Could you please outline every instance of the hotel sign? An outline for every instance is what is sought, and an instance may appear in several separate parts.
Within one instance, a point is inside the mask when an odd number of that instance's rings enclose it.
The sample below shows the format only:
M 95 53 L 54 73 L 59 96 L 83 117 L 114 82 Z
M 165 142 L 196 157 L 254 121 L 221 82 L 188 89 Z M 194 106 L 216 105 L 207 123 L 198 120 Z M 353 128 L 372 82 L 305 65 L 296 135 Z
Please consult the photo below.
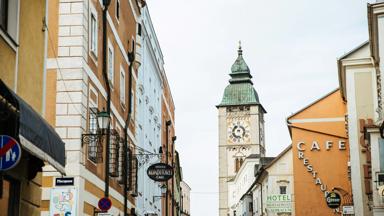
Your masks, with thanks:
M 157 163 L 152 165 L 147 169 L 147 173 L 149 177 L 150 178 L 155 181 L 166 181 L 173 177 L 173 167 L 167 164 L 163 163 Z
M 273 194 L 267 196 L 267 203 L 266 201 L 268 211 L 272 213 L 285 213 L 292 212 L 292 195 L 290 194 Z

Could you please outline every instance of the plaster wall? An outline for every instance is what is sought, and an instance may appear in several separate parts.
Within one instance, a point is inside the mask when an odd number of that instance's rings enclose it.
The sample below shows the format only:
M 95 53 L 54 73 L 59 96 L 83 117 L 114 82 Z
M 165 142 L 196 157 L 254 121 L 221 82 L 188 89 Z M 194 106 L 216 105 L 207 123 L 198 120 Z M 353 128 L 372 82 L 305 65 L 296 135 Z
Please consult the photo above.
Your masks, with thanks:
M 363 165 L 367 159 L 365 154 L 361 152 L 360 139 L 361 134 L 360 129 L 360 124 L 359 120 L 362 119 L 374 118 L 373 95 L 372 86 L 374 82 L 371 81 L 374 79 L 374 70 L 371 68 L 355 68 L 351 67 L 346 69 L 347 90 L 348 122 L 348 133 L 350 144 L 350 151 L 351 157 L 350 161 L 351 165 L 352 191 L 353 190 L 355 213 L 357 215 L 372 215 L 368 208 L 368 197 L 365 191 Z M 368 85 L 372 88 L 367 88 Z
M 295 212 L 296 216 L 307 215 L 319 216 L 335 214 L 333 210 L 327 207 L 325 200 L 326 193 L 336 187 L 341 188 L 351 195 L 351 183 L 348 177 L 349 145 L 345 129 L 340 125 L 345 125 L 344 116 L 346 113 L 346 107 L 341 97 L 339 89 L 325 96 L 314 103 L 288 118 L 290 130 L 291 129 L 294 182 L 294 190 Z M 332 124 L 328 127 L 326 131 L 317 131 L 313 126 L 314 123 L 318 124 L 329 123 L 329 119 L 333 119 Z M 309 121 L 294 121 L 306 119 Z M 308 128 L 307 123 L 311 123 Z M 331 144 L 327 148 L 327 143 Z M 317 118 L 316 122 L 312 121 Z M 340 148 L 340 142 L 342 143 Z
M 136 102 L 137 106 L 136 132 L 136 136 L 139 146 L 152 153 L 157 154 L 161 145 L 161 108 L 162 86 L 161 73 L 159 65 L 162 65 L 162 62 L 157 60 L 155 52 L 157 50 L 161 50 L 155 43 L 155 51 L 152 37 L 155 37 L 155 33 L 151 27 L 152 24 L 147 7 L 142 9 L 142 24 L 143 22 L 141 53 L 142 57 L 138 75 L 137 96 Z M 156 183 L 147 176 L 146 171 L 149 166 L 159 161 L 159 157 L 151 157 L 144 165 L 140 167 L 139 172 L 139 191 L 140 193 L 137 200 L 137 209 L 142 216 L 146 213 L 155 213 L 160 214 L 161 210 L 161 198 L 152 198 L 156 196 L 161 196 L 160 184 Z

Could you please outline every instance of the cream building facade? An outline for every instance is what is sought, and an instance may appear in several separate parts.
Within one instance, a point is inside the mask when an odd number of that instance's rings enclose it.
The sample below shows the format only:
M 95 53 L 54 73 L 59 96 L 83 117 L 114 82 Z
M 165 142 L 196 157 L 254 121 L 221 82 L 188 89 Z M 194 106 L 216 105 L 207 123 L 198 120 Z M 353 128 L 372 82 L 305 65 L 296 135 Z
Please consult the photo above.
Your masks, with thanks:
M 132 153 L 136 150 L 132 147 L 138 145 L 135 136 L 135 121 L 136 115 L 135 102 L 137 73 L 141 59 L 140 52 L 141 39 L 137 32 L 140 15 L 140 2 L 130 0 L 126 1 L 112 0 L 109 5 L 106 17 L 107 27 L 106 50 L 107 56 L 105 64 L 108 80 L 103 75 L 103 30 L 102 25 L 103 1 L 91 0 L 51 0 L 49 4 L 48 42 L 47 77 L 47 88 L 50 93 L 47 99 L 47 117 L 65 143 L 65 150 L 67 163 L 65 169 L 67 176 L 74 179 L 73 186 L 57 186 L 56 181 L 62 175 L 50 166 L 45 166 L 43 172 L 42 215 L 51 215 L 55 207 L 51 202 L 53 192 L 64 189 L 73 195 L 73 212 L 77 215 L 94 215 L 98 205 L 98 200 L 105 196 L 106 177 L 109 181 L 109 197 L 113 203 L 109 213 L 116 215 L 123 214 L 124 204 L 123 169 L 127 168 L 130 183 L 127 201 L 128 212 L 135 212 L 137 191 L 137 163 L 130 153 L 131 167 L 123 166 L 123 138 L 126 132 Z M 86 134 L 98 134 L 97 113 L 107 107 L 108 93 L 110 91 L 111 111 L 111 129 L 109 173 L 105 174 L 106 148 L 104 142 L 85 138 Z M 128 113 L 132 114 L 127 122 Z
M 384 3 L 379 1 L 376 3 L 368 4 L 368 19 L 369 41 L 359 46 L 340 58 L 338 61 L 338 70 L 340 87 L 343 98 L 347 103 L 348 113 L 347 124 L 348 122 L 348 133 L 350 144 L 350 164 L 354 207 L 355 215 L 384 215 L 383 187 L 384 183 L 384 141 L 380 131 L 383 126 L 383 93 L 382 89 L 383 81 L 384 63 L 380 61 L 383 57 L 384 51 L 383 40 L 384 42 Z
M 237 58 L 231 69 L 229 84 L 226 88 L 221 103 L 217 105 L 219 116 L 219 216 L 226 216 L 230 213 L 229 190 L 229 182 L 233 181 L 237 173 L 244 162 L 246 157 L 253 155 L 257 158 L 265 156 L 264 133 L 264 115 L 266 112 L 260 102 L 256 91 L 253 87 L 252 77 L 249 69 L 244 60 L 241 47 L 239 47 Z
M 191 190 L 190 186 L 184 181 L 182 181 L 180 182 L 181 194 L 181 216 L 190 216 L 191 214 L 191 207 L 190 209 L 191 203 L 190 194 Z
M 249 216 L 253 215 L 258 216 L 264 215 L 273 216 L 282 216 L 295 215 L 294 194 L 294 187 L 292 146 L 290 145 L 274 159 L 272 161 L 268 160 L 261 163 L 261 165 L 256 168 L 256 172 L 255 174 L 256 178 L 248 193 L 252 195 L 252 199 L 253 207 L 247 209 L 251 209 Z

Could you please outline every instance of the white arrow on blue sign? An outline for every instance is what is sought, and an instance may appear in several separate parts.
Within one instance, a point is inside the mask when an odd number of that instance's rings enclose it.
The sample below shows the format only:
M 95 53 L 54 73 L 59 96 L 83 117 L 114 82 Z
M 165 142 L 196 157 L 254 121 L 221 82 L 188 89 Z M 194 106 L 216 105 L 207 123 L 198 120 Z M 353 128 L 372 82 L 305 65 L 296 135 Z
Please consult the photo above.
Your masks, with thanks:
M 20 160 L 21 156 L 21 148 L 19 143 L 13 138 L 9 136 L 5 135 L 0 135 L 0 171 L 4 171 L 13 168 L 17 165 Z

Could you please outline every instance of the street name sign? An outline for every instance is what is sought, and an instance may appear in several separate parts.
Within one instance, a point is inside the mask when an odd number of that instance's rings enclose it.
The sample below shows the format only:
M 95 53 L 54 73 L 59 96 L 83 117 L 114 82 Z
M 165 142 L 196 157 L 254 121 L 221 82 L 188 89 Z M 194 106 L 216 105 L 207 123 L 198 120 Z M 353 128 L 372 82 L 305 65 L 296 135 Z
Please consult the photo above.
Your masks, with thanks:
M 74 184 L 74 177 L 65 177 L 61 178 L 56 178 L 55 181 L 55 185 L 58 186 L 73 186 Z
M 148 177 L 155 181 L 159 181 L 160 182 L 169 180 L 173 175 L 173 167 L 167 164 L 163 163 L 155 163 L 157 164 L 152 164 L 147 170 Z
M 21 153 L 22 151 L 19 143 L 13 138 L 7 135 L 0 135 L 0 171 L 3 171 L 11 169 L 15 167 L 19 162 L 21 157 Z

